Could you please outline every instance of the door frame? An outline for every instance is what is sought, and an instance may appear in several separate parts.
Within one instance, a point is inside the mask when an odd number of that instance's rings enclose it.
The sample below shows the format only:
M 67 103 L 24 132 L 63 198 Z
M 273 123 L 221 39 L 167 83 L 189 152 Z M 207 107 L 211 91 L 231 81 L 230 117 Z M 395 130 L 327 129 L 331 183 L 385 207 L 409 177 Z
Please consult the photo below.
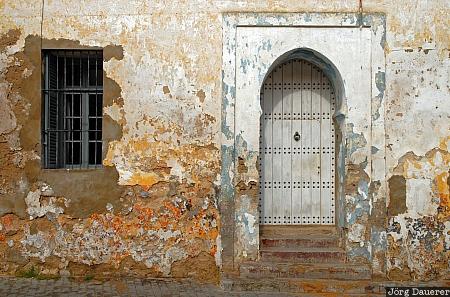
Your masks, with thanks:
M 370 73 L 370 80 L 367 84 L 371 94 L 365 103 L 355 97 L 346 97 L 349 89 L 352 94 L 356 82 L 348 81 L 349 77 L 345 72 L 341 80 L 335 75 L 340 73 L 330 68 L 330 79 L 334 79 L 336 93 L 340 90 L 342 107 L 336 118 L 342 133 L 342 140 L 336 161 L 341 164 L 337 169 L 338 180 L 336 186 L 340 185 L 336 202 L 339 210 L 336 214 L 337 225 L 344 234 L 349 259 L 365 260 L 370 261 L 377 248 L 382 250 L 386 247 L 374 247 L 369 243 L 372 237 L 383 238 L 384 226 L 369 226 L 369 219 L 371 215 L 371 206 L 374 201 L 385 205 L 386 190 L 385 171 L 384 98 L 385 80 L 385 58 L 384 54 L 385 34 L 385 16 L 381 14 L 335 13 L 224 13 L 223 18 L 222 110 L 221 139 L 221 156 L 222 164 L 220 180 L 219 208 L 221 215 L 222 271 L 227 272 L 235 271 L 241 261 L 258 260 L 259 242 L 258 208 L 259 182 L 258 160 L 259 150 L 259 88 L 264 80 L 265 76 L 283 55 L 293 54 L 288 50 L 282 53 L 275 53 L 274 48 L 278 45 L 262 41 L 259 51 L 276 55 L 274 59 L 269 58 L 260 63 L 248 60 L 238 60 L 242 50 L 238 41 L 241 28 L 328 28 L 332 30 L 349 28 L 360 29 L 365 32 L 370 31 L 370 61 L 368 65 Z M 258 72 L 258 76 L 252 76 L 254 86 L 258 85 L 257 98 L 252 95 L 252 89 L 242 88 L 242 84 L 252 84 L 251 80 L 243 83 L 241 75 L 256 68 Z M 349 111 L 349 106 L 353 108 L 367 108 L 363 118 Z M 356 238 L 361 231 L 370 232 L 370 238 Z M 312 51 L 313 55 L 308 58 L 316 58 L 323 64 L 324 58 Z M 347 48 L 351 48 L 353 40 L 349 40 Z M 369 190 L 376 186 L 376 191 Z

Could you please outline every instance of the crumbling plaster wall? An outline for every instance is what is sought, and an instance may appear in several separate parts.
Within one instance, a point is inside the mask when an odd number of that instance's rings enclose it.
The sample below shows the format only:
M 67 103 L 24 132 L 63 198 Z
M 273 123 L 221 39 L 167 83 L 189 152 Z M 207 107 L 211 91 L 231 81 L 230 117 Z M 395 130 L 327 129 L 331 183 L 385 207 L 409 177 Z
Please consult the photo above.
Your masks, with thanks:
M 220 219 L 217 204 L 220 174 L 220 155 L 222 11 L 268 12 L 357 12 L 359 1 L 337 0 L 320 2 L 305 1 L 47 1 L 39 2 L 27 0 L 0 0 L 0 214 L 0 271 L 12 274 L 38 264 L 44 274 L 79 273 L 89 269 L 104 274 L 114 271 L 133 274 L 206 277 L 216 278 L 221 255 Z M 387 83 L 376 86 L 385 96 L 383 114 L 385 121 L 386 147 L 374 146 L 371 151 L 386 150 L 385 181 L 389 181 L 387 197 L 377 197 L 381 185 L 372 182 L 368 193 L 375 197 L 368 222 L 377 228 L 364 227 L 363 237 L 369 237 L 374 247 L 373 262 L 375 270 L 393 279 L 436 279 L 448 275 L 449 238 L 449 84 L 448 0 L 397 1 L 363 0 L 364 12 L 380 12 L 386 14 L 386 73 L 380 73 Z M 42 34 L 45 40 L 69 40 L 85 46 L 122 47 L 123 56 L 110 58 L 104 63 L 105 75 L 113 81 L 120 96 L 105 105 L 104 113 L 121 131 L 104 146 L 104 164 L 109 173 L 105 179 L 114 183 L 102 186 L 114 189 L 109 193 L 96 196 L 97 183 L 91 183 L 92 195 L 80 199 L 74 191 L 60 194 L 61 185 L 49 183 L 56 180 L 32 164 L 40 164 L 40 143 L 28 141 L 30 122 L 40 123 L 32 111 L 39 110 L 40 92 L 25 86 L 39 83 L 39 62 L 26 44 Z M 256 185 L 239 185 L 251 195 Z M 234 224 L 227 218 L 222 224 Z M 355 176 L 361 168 L 355 168 Z
M 2 3 L 2 113 L 2 149 L 1 258 L 1 272 L 13 274 L 37 265 L 42 274 L 61 274 L 82 275 L 91 269 L 97 277 L 109 274 L 127 274 L 191 277 L 213 281 L 217 281 L 220 253 L 219 218 L 216 203 L 216 181 L 219 168 L 218 135 L 220 103 L 211 99 L 220 96 L 218 75 L 220 71 L 220 36 L 209 35 L 210 31 L 220 32 L 218 14 L 180 15 L 147 10 L 137 7 L 133 13 L 128 2 L 97 5 L 95 0 L 75 8 L 72 2 L 45 1 L 44 9 L 32 1 Z M 40 155 L 39 133 L 40 115 L 40 43 L 34 40 L 42 34 L 42 47 L 99 47 L 104 48 L 104 75 L 110 82 L 104 86 L 104 132 L 119 127 L 119 133 L 104 142 L 104 169 L 87 171 L 42 170 L 39 163 Z M 101 10 L 112 5 L 116 7 L 108 12 Z M 190 35 L 184 34 L 187 29 L 192 30 Z

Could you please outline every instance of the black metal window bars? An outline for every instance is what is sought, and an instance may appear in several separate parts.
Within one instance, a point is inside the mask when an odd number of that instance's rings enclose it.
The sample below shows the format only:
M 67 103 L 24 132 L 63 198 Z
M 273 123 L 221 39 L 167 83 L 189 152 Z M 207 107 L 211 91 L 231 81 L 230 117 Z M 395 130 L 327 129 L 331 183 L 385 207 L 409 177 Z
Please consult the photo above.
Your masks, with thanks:
M 43 55 L 43 70 L 44 74 L 43 93 L 42 143 L 43 149 L 43 168 L 59 168 L 82 169 L 101 167 L 102 161 L 102 123 L 103 101 L 103 54 L 101 50 L 44 50 Z

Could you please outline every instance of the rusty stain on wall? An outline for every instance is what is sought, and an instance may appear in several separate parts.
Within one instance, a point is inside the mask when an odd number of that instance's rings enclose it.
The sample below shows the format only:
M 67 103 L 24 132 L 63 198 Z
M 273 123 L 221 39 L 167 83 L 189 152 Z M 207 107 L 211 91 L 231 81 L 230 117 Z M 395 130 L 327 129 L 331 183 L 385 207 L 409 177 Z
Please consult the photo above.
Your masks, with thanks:
M 406 181 L 404 177 L 397 175 L 393 175 L 389 180 L 390 197 L 390 201 L 388 211 L 389 218 L 390 217 L 397 215 L 406 211 Z
M 401 174 L 393 177 L 401 182 L 397 189 L 393 183 L 394 190 L 391 194 L 389 209 L 393 209 L 390 213 L 388 231 L 389 248 L 388 275 L 391 279 L 433 280 L 447 274 L 449 253 L 448 248 L 449 244 L 448 239 L 450 211 L 449 198 L 449 187 L 447 181 L 449 173 L 450 157 L 448 150 L 448 144 L 449 136 L 441 140 L 440 146 L 429 151 L 423 156 L 418 156 L 413 153 L 408 153 L 401 159 L 394 172 Z
M 219 218 L 216 205 L 216 187 L 214 183 L 218 166 L 215 156 L 217 148 L 210 142 L 168 145 L 172 131 L 181 138 L 183 132 L 172 123 L 164 124 L 146 114 L 132 129 L 128 126 L 133 120 L 126 115 L 126 98 L 121 87 L 105 70 L 104 77 L 103 168 L 96 170 L 52 170 L 40 169 L 40 128 L 41 48 L 103 48 L 104 65 L 120 61 L 127 57 L 122 47 L 113 44 L 87 45 L 75 40 L 60 38 L 42 40 L 35 35 L 24 36 L 20 30 L 9 30 L 2 39 L 2 53 L 5 57 L 2 62 L 5 85 L 9 90 L 3 93 L 14 99 L 2 100 L 9 119 L 1 129 L 2 162 L 1 177 L 2 184 L 0 238 L 1 273 L 15 274 L 35 266 L 44 274 L 53 275 L 66 274 L 82 276 L 88 270 L 96 271 L 102 276 L 128 274 L 159 276 L 191 277 L 217 283 L 220 254 Z M 143 137 L 132 135 L 122 154 L 134 155 L 139 164 L 123 187 L 118 184 L 124 177 L 118 174 L 113 158 L 117 158 L 117 144 L 135 128 L 156 127 Z M 208 126 L 215 123 L 214 117 L 205 113 L 196 115 L 192 132 L 199 137 L 208 136 Z M 193 94 L 205 104 L 211 94 L 202 90 L 210 88 L 207 84 Z M 165 138 L 166 148 L 158 147 L 158 134 Z M 176 100 L 185 100 L 179 90 L 175 89 L 173 96 Z M 184 115 L 181 111 L 176 118 L 183 120 Z M 148 155 L 151 150 L 162 153 Z M 5 56 L 12 47 L 13 54 Z M 23 39 L 22 47 L 16 44 Z M 171 92 L 166 85 L 164 91 Z

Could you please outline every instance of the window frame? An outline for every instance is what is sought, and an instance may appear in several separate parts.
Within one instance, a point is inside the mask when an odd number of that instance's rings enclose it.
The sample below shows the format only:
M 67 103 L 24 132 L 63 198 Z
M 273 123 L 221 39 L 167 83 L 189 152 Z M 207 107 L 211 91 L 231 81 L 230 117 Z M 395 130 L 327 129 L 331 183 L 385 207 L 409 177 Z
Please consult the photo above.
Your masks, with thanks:
M 41 131 L 42 147 L 42 168 L 47 169 L 93 169 L 102 168 L 103 134 L 103 103 L 104 99 L 103 64 L 103 49 L 42 49 L 41 60 L 43 79 L 41 88 L 42 96 L 42 127 Z M 52 89 L 50 75 L 50 58 L 52 54 L 56 61 L 53 71 L 56 71 L 56 87 Z M 51 116 L 49 107 L 52 93 L 57 95 L 52 99 L 56 101 L 56 113 Z M 91 95 L 95 96 L 95 115 L 89 114 Z M 74 73 L 74 62 L 78 58 L 76 65 L 79 66 L 79 84 L 76 84 Z M 79 95 L 79 114 L 75 114 L 74 104 L 76 100 L 74 95 Z M 70 162 L 67 157 L 69 153 L 66 146 L 72 142 L 72 156 Z M 78 159 L 74 160 L 74 143 L 79 143 L 78 153 Z M 74 119 L 79 119 L 79 129 L 73 129 Z M 50 119 L 56 122 L 56 129 L 49 128 Z M 52 145 L 50 142 L 51 133 L 56 133 L 56 139 Z M 92 70 L 95 75 L 94 84 L 91 85 L 90 76 Z M 52 164 L 50 149 L 56 150 Z M 95 127 L 90 129 L 90 119 L 94 119 Z M 59 65 L 59 59 L 64 59 L 64 66 Z M 70 68 L 71 72 L 70 82 L 67 75 Z M 66 106 L 67 102 L 71 102 L 72 108 Z M 94 155 L 94 160 L 91 164 L 90 156 Z M 91 152 L 90 143 L 95 143 Z M 68 99 L 67 95 L 71 95 L 71 100 Z M 71 64 L 66 61 L 71 58 Z M 95 61 L 95 67 L 90 69 Z M 78 138 L 73 136 L 79 133 Z M 92 132 L 94 137 L 90 139 Z

